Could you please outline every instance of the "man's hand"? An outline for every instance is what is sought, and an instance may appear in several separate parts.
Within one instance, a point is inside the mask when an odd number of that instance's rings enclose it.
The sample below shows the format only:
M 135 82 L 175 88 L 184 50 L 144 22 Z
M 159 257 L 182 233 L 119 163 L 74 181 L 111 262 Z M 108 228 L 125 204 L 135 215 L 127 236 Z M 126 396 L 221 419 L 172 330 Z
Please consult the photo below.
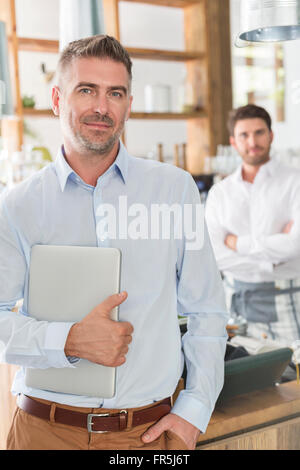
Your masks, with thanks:
M 143 442 L 148 443 L 152 442 L 156 439 L 165 431 L 170 430 L 181 438 L 185 443 L 189 450 L 194 450 L 200 433 L 199 429 L 194 426 L 190 423 L 184 419 L 173 413 L 169 413 L 152 426 L 143 434 L 142 438 Z
M 65 352 L 66 356 L 73 356 L 86 359 L 92 362 L 112 367 L 116 367 L 125 363 L 125 356 L 128 351 L 128 346 L 132 340 L 133 326 L 128 322 L 118 322 L 111 320 L 110 315 L 113 308 L 119 305 L 127 299 L 127 292 L 123 292 L 120 294 L 116 294 L 109 297 L 96 307 L 86 316 L 82 320 L 71 327 L 65 346 Z
M 234 251 L 236 251 L 237 250 L 236 245 L 237 245 L 237 241 L 238 237 L 237 236 L 232 234 L 228 234 L 225 239 L 224 242 L 227 247 Z
M 291 230 L 292 226 L 294 222 L 293 220 L 289 222 L 284 226 L 284 227 L 282 231 L 282 233 L 287 234 L 289 234 Z

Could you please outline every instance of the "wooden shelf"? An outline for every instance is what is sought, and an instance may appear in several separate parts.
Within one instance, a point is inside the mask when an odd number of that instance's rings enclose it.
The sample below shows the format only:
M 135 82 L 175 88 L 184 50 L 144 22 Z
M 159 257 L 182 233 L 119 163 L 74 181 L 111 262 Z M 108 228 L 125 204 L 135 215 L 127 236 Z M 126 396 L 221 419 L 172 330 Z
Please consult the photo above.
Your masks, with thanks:
M 125 0 L 125 3 L 153 5 L 153 10 L 158 6 L 181 8 L 182 22 L 184 30 L 185 49 L 180 51 L 149 49 L 125 46 L 132 58 L 138 60 L 149 60 L 181 63 L 185 67 L 187 82 L 190 86 L 194 96 L 194 103 L 204 103 L 204 110 L 190 113 L 158 113 L 132 112 L 130 118 L 137 120 L 164 120 L 172 122 L 186 121 L 187 140 L 187 169 L 193 174 L 201 173 L 205 156 L 215 154 L 217 145 L 228 142 L 228 133 L 224 117 L 232 107 L 231 74 L 230 21 L 230 0 Z M 15 0 L 7 0 L 0 3 L 0 20 L 6 22 L 9 45 L 10 64 L 12 62 L 12 82 L 15 99 L 15 111 L 23 123 L 23 118 L 51 118 L 56 117 L 51 109 L 36 109 L 22 108 L 18 59 L 18 52 L 24 51 L 59 54 L 59 40 L 27 37 L 18 37 L 16 33 L 18 29 L 16 23 Z M 121 0 L 102 0 L 107 34 L 121 40 L 120 22 Z M 23 131 L 20 126 L 20 142 L 23 138 Z M 152 25 L 153 34 L 155 34 L 155 25 Z
M 30 38 L 18 37 L 18 47 L 19 51 L 42 52 L 54 53 L 58 53 L 59 51 L 59 41 L 55 40 L 40 39 L 34 38 Z
M 132 112 L 130 116 L 131 119 L 139 119 L 160 120 L 158 119 L 165 120 L 181 120 L 196 119 L 206 117 L 206 112 L 204 110 L 200 111 L 186 113 L 158 113 L 136 112 Z M 37 117 L 56 117 L 51 109 L 43 109 L 27 108 L 23 108 L 23 112 L 24 116 Z
M 53 112 L 52 109 L 43 109 L 27 108 L 23 108 L 23 114 L 24 116 L 37 117 L 43 117 L 41 116 L 50 117 L 56 117 Z
M 191 60 L 202 60 L 205 58 L 205 54 L 200 52 L 194 51 L 179 51 L 165 50 L 149 49 L 131 48 L 125 46 L 128 52 L 132 58 L 143 59 L 157 60 L 172 61 L 178 61 L 185 62 Z
M 202 0 L 126 0 L 127 2 L 134 3 L 142 3 L 151 5 L 164 6 L 172 7 L 181 8 L 195 4 L 199 4 L 202 3 Z M 117 0 L 120 1 L 122 0 Z
M 202 118 L 207 116 L 204 110 L 200 111 L 188 113 L 156 113 L 136 112 L 132 112 L 130 116 L 131 119 L 139 119 L 160 120 L 158 119 L 167 120 L 186 120 L 193 119 Z
M 201 60 L 205 58 L 205 54 L 195 51 L 176 51 L 170 50 L 148 49 L 127 47 L 126 49 L 132 58 L 156 60 L 179 61 L 184 62 L 192 60 Z M 53 40 L 18 37 L 18 50 L 23 51 L 39 52 L 58 53 L 59 51 L 59 41 Z

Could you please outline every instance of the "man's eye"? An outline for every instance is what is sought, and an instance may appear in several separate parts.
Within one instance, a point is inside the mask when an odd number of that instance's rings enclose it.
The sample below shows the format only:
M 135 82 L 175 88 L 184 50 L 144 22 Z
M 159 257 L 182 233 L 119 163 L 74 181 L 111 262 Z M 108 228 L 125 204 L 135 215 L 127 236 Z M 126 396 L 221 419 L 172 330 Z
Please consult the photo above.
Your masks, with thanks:
M 82 94 L 90 94 L 91 92 L 91 90 L 87 88 L 83 88 L 78 91 Z
M 111 94 L 113 97 L 122 97 L 122 93 L 117 91 L 112 91 Z

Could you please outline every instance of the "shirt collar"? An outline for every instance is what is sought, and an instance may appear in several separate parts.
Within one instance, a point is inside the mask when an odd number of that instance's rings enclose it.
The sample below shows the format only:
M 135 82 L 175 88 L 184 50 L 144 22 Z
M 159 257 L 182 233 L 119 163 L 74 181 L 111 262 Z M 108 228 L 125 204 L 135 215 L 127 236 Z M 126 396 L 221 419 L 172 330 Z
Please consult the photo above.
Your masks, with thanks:
M 264 175 L 268 175 L 273 176 L 276 170 L 277 164 L 275 160 L 271 158 L 269 161 L 260 167 L 258 174 Z M 233 176 L 236 180 L 237 181 L 244 182 L 242 175 L 242 165 L 241 165 L 234 171 Z
M 55 168 L 62 192 L 64 191 L 67 181 L 71 174 L 77 175 L 76 173 L 71 167 L 66 160 L 64 154 L 64 149 L 63 144 L 58 151 L 57 156 L 55 162 Z M 106 173 L 114 169 L 116 170 L 121 177 L 125 185 L 127 180 L 128 170 L 128 154 L 126 149 L 121 141 L 120 142 L 119 150 L 115 160 L 111 166 L 107 169 Z
M 277 163 L 275 160 L 271 158 L 268 162 L 261 167 L 259 171 L 260 172 L 265 175 L 269 174 L 267 175 L 273 176 L 276 170 L 277 164 Z
M 127 151 L 125 147 L 121 141 L 120 142 L 119 151 L 117 155 L 116 159 L 112 166 L 114 166 L 115 165 L 118 169 L 123 180 L 125 184 L 126 184 L 128 173 L 128 160 L 129 156 Z
M 243 181 L 242 174 L 242 165 L 239 165 L 237 169 L 233 172 L 232 177 L 237 181 L 243 182 L 241 181 Z

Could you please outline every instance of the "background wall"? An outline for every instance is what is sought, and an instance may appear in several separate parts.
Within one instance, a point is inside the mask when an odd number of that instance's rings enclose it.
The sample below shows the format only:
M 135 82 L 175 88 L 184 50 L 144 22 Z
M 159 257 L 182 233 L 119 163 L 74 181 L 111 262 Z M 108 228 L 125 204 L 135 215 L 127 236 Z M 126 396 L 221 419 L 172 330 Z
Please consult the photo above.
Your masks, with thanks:
M 162 7 L 156 7 L 140 4 L 131 4 L 127 2 L 120 2 L 120 26 L 122 43 L 127 46 L 174 50 L 184 50 L 183 16 L 182 9 Z M 156 148 L 156 144 L 160 142 L 164 144 L 164 151 L 165 157 L 173 158 L 173 148 L 175 143 L 181 143 L 186 141 L 186 126 L 184 121 L 144 121 L 130 120 L 126 126 L 126 145 L 131 153 L 138 156 L 145 156 Z M 178 90 L 185 77 L 185 66 L 175 62 L 133 60 L 133 111 L 144 111 L 144 87 L 148 84 L 167 84 L 171 87 L 172 99 L 172 110 L 176 111 Z M 44 0 L 16 0 L 18 36 L 54 39 L 59 39 L 58 20 L 58 12 L 59 0 L 50 1 Z M 37 108 L 49 108 L 51 104 L 51 83 L 47 85 L 43 79 L 40 66 L 42 62 L 46 64 L 46 69 L 50 71 L 55 69 L 58 58 L 56 54 L 20 52 L 19 57 L 22 95 L 35 95 Z M 25 118 L 30 130 L 36 134 L 39 141 L 50 149 L 52 156 L 56 153 L 60 140 L 59 123 L 57 119 L 45 118 L 31 118 Z M 32 138 L 26 135 L 26 142 L 33 142 Z
M 275 140 L 274 144 L 278 149 L 295 148 L 300 149 L 300 54 L 299 56 L 300 41 L 298 40 L 284 43 L 285 71 L 286 69 L 286 83 L 285 106 L 286 117 L 285 122 L 274 124 Z
M 300 153 L 300 69 L 300 58 L 299 54 L 300 41 L 290 41 L 282 43 L 284 52 L 285 86 L 285 118 L 284 122 L 276 122 L 273 115 L 273 128 L 275 135 L 274 144 L 274 148 L 281 150 L 281 149 L 294 148 L 299 149 L 299 155 Z M 232 44 L 234 44 L 235 39 L 239 31 L 239 10 L 240 0 L 231 0 L 231 22 Z M 236 93 L 236 87 L 242 84 L 233 83 L 233 93 Z M 262 45 L 260 48 L 271 47 L 268 45 Z M 240 82 L 243 77 L 237 76 Z M 267 110 L 272 114 L 271 110 Z

